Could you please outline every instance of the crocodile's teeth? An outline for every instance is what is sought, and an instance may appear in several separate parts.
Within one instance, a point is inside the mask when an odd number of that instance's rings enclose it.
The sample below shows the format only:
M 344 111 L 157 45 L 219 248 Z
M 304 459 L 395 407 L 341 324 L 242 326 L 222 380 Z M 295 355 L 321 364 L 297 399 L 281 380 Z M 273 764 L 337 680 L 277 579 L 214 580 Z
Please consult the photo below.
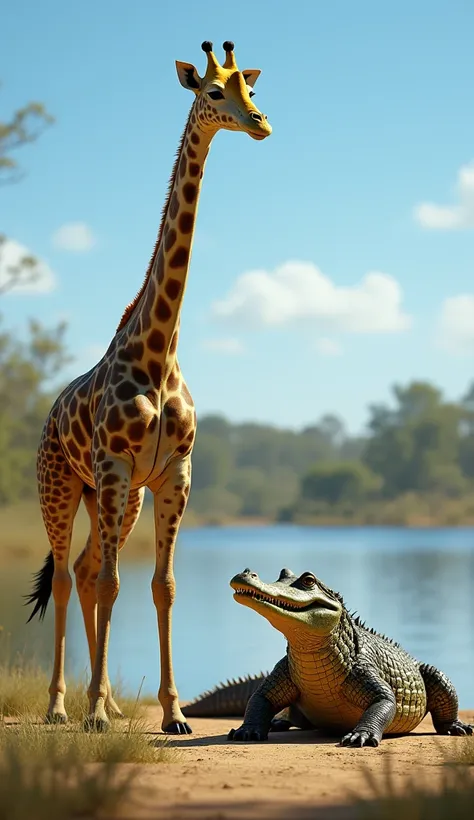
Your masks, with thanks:
M 297 605 L 293 605 L 289 603 L 278 600 L 259 592 L 255 590 L 238 588 L 237 590 L 238 594 L 244 595 L 251 597 L 260 602 L 267 602 L 277 606 L 282 609 L 292 611 L 297 611 L 302 608 Z

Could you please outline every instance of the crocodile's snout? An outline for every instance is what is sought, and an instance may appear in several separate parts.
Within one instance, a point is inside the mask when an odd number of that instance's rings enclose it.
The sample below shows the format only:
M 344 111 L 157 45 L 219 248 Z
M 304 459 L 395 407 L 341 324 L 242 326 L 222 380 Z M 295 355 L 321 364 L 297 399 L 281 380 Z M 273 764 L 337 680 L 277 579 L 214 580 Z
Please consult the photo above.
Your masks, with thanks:
M 248 580 L 249 579 L 257 579 L 259 578 L 258 574 L 250 570 L 250 568 L 245 568 L 242 572 L 235 575 L 231 580 L 231 584 L 235 582 Z

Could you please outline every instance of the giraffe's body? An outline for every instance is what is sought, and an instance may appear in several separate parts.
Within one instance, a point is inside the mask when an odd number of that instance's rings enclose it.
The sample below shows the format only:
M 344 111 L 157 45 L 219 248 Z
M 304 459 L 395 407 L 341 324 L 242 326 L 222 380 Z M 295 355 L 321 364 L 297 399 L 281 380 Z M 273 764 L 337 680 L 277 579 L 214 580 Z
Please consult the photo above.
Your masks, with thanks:
M 168 731 L 190 731 L 180 711 L 171 662 L 171 609 L 175 593 L 173 558 L 175 541 L 189 493 L 191 477 L 191 454 L 197 425 L 192 398 L 181 375 L 177 355 L 180 310 L 185 288 L 202 177 L 211 140 L 219 129 L 242 130 L 261 140 L 272 130 L 250 100 L 251 87 L 258 77 L 259 71 L 238 72 L 231 43 L 223 44 L 227 52 L 226 62 L 220 67 L 208 43 L 202 45 L 208 56 L 208 70 L 202 81 L 192 64 L 176 63 L 181 83 L 196 94 L 177 155 L 158 239 L 142 288 L 124 314 L 108 350 L 96 366 L 66 387 L 54 404 L 45 425 L 38 453 L 38 479 L 42 512 L 54 559 L 54 574 L 51 581 L 56 613 L 55 661 L 50 690 L 49 720 L 65 720 L 64 652 L 66 613 L 71 587 L 68 563 L 72 525 L 82 496 L 91 519 L 91 534 L 74 567 L 89 646 L 92 669 L 89 727 L 104 728 L 108 721 L 105 709 L 120 714 L 111 694 L 107 670 L 107 649 L 112 608 L 119 589 L 118 554 L 140 514 L 145 486 L 155 495 L 156 567 L 152 585 L 160 638 L 161 676 L 159 698 L 164 710 L 163 728 Z M 37 589 L 30 598 L 44 612 L 44 588 L 42 603 Z M 38 583 L 47 583 L 47 569 L 41 577 Z

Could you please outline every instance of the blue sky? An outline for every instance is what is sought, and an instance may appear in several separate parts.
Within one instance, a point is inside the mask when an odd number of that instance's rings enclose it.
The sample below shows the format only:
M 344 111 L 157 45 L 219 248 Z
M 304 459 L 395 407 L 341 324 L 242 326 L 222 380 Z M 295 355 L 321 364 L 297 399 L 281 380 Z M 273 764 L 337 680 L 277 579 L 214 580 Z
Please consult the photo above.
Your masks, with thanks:
M 388 400 L 391 384 L 416 378 L 433 380 L 453 399 L 463 393 L 474 374 L 474 109 L 472 104 L 474 5 L 468 0 L 381 3 L 374 0 L 281 3 L 264 0 L 251 4 L 196 2 L 82 2 L 79 6 L 47 0 L 39 4 L 18 0 L 3 11 L 0 47 L 3 58 L 1 119 L 31 99 L 42 100 L 57 120 L 38 142 L 17 155 L 27 173 L 21 184 L 0 189 L 0 229 L 45 262 L 43 292 L 10 294 L 0 307 L 9 324 L 20 331 L 29 315 L 51 324 L 65 316 L 69 322 L 68 341 L 75 358 L 70 377 L 89 368 L 108 344 L 124 308 L 139 288 L 153 247 L 175 151 L 192 98 L 177 82 L 174 59 L 192 62 L 203 72 L 202 39 L 212 39 L 219 57 L 223 40 L 234 39 L 239 68 L 262 68 L 254 102 L 267 114 L 274 132 L 263 144 L 229 131 L 216 135 L 206 169 L 183 315 L 179 357 L 200 414 L 216 410 L 235 420 L 251 419 L 295 427 L 314 422 L 324 412 L 337 412 L 354 432 L 366 423 L 368 403 Z

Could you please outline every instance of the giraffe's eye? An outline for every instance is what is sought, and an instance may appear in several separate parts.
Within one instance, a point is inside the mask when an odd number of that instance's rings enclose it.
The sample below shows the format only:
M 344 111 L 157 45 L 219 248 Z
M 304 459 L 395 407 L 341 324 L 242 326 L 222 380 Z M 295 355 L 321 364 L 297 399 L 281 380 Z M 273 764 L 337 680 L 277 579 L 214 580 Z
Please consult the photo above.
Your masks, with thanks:
M 316 580 L 315 576 L 310 573 L 307 573 L 302 576 L 301 581 L 302 586 L 306 589 L 310 589 L 315 586 L 316 582 Z
M 208 92 L 208 96 L 213 100 L 219 100 L 224 99 L 224 95 L 221 91 L 217 90 L 213 90 Z
M 250 91 L 249 92 L 249 96 L 251 97 L 255 96 L 255 92 L 252 90 Z

